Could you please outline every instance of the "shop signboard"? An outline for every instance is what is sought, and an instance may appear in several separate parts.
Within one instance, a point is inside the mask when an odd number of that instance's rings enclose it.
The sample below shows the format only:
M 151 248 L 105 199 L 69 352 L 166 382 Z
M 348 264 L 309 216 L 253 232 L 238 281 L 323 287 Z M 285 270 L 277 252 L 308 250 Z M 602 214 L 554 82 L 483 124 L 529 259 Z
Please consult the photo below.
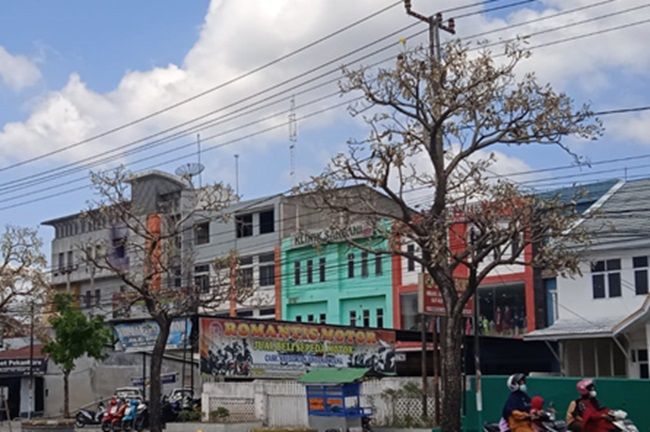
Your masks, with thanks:
M 26 376 L 30 374 L 30 358 L 12 359 L 4 358 L 0 360 L 0 375 L 19 375 Z M 35 375 L 41 375 L 46 374 L 47 360 L 43 358 L 33 358 L 31 361 L 31 369 Z
M 114 329 L 122 349 L 126 352 L 150 352 L 152 351 L 159 333 L 159 327 L 155 321 L 151 320 L 131 322 L 126 322 L 115 324 Z M 191 334 L 192 323 L 190 319 L 176 319 L 172 323 L 167 343 L 167 350 L 179 350 L 184 348 L 186 343 L 189 347 L 189 341 L 187 335 Z
M 381 373 L 393 373 L 395 369 L 395 331 L 388 330 L 270 321 L 260 321 L 205 317 L 200 319 L 200 342 L 201 372 L 205 379 L 222 376 L 231 377 L 264 378 L 287 378 L 296 377 L 313 367 L 358 367 L 369 368 Z
M 161 376 L 161 383 L 164 384 L 171 384 L 176 382 L 177 373 L 173 372 L 175 373 L 171 373 L 163 374 Z M 132 378 L 130 383 L 134 386 L 138 386 L 139 387 L 143 386 L 144 381 L 142 377 L 137 377 L 139 378 Z M 147 385 L 149 385 L 149 381 L 147 379 Z
M 446 316 L 446 312 L 441 292 L 428 273 L 420 273 L 418 283 L 418 313 L 423 314 L 442 317 Z M 467 289 L 467 279 L 459 278 L 455 278 L 456 288 L 459 295 Z M 463 317 L 472 317 L 473 313 L 473 298 L 470 298 L 463 310 Z

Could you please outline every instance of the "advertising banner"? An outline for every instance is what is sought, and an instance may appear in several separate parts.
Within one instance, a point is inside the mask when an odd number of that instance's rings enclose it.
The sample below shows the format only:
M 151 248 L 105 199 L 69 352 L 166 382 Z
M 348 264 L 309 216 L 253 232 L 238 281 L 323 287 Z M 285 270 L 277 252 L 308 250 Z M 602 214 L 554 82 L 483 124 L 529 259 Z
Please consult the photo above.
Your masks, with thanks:
M 221 376 L 259 378 L 289 378 L 299 376 L 312 367 L 350 367 L 369 368 L 381 373 L 393 373 L 395 369 L 395 331 L 387 330 L 267 321 L 254 321 L 219 318 L 201 318 L 199 322 L 200 330 L 200 343 L 201 371 L 204 379 Z
M 440 291 L 428 273 L 420 273 L 418 281 L 418 312 L 421 314 L 444 317 L 446 313 L 442 296 Z M 466 290 L 467 284 L 467 279 L 456 278 L 456 288 L 459 295 Z M 463 316 L 468 317 L 472 317 L 473 313 L 473 298 L 471 298 L 464 307 L 463 312 Z
M 129 322 L 114 324 L 114 329 L 120 344 L 124 352 L 148 352 L 152 351 L 157 337 L 159 333 L 159 328 L 156 322 L 152 320 L 137 322 Z M 189 342 L 188 335 L 191 334 L 192 323 L 190 319 L 176 319 L 172 323 L 167 343 L 167 350 L 180 350 L 184 348 L 185 342 L 189 348 Z
M 19 375 L 28 376 L 30 373 L 30 358 L 25 359 L 0 359 L 0 375 Z M 45 374 L 47 365 L 47 360 L 43 358 L 33 358 L 31 364 L 31 369 L 35 375 L 41 375 Z

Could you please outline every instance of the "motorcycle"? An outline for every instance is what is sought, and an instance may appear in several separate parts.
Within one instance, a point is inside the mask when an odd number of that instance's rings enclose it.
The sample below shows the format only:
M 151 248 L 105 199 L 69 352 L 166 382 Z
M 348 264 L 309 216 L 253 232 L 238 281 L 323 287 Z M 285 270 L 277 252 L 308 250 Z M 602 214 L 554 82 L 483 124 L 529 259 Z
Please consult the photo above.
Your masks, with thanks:
M 121 430 L 122 420 L 125 415 L 127 409 L 128 409 L 129 405 L 126 401 L 122 400 L 117 410 L 111 419 L 111 432 L 117 432 Z
M 137 416 L 137 410 L 140 403 L 141 402 L 137 399 L 134 398 L 127 402 L 125 411 L 123 416 L 121 420 L 121 429 L 126 432 L 130 431 L 133 428 L 135 428 L 135 423 Z
M 628 416 L 627 412 L 620 410 L 616 410 L 608 412 L 608 418 L 611 424 L 618 430 L 624 432 L 639 432 L 638 428 L 635 425 L 632 420 L 628 419 L 627 416 Z
M 113 420 L 117 414 L 120 407 L 120 402 L 117 398 L 113 398 L 110 402 L 106 412 L 103 417 L 101 423 L 101 428 L 103 432 L 110 432 L 112 428 L 112 424 Z
M 542 411 L 535 415 L 531 420 L 535 425 L 539 431 L 548 432 L 567 432 L 567 425 L 565 421 L 561 420 L 556 420 L 554 411 L 549 410 L 547 411 Z M 502 426 L 501 423 L 485 422 L 483 426 L 483 432 L 501 432 L 507 425 Z
M 136 420 L 135 418 L 134 429 L 138 432 L 143 432 L 144 428 L 148 426 L 149 415 L 148 411 L 148 407 L 144 401 L 140 401 L 137 407 Z
M 78 428 L 82 428 L 87 425 L 98 425 L 102 423 L 102 420 L 106 412 L 106 408 L 104 404 L 100 402 L 97 411 L 94 411 L 86 409 L 82 409 L 76 414 L 75 419 L 75 426 Z

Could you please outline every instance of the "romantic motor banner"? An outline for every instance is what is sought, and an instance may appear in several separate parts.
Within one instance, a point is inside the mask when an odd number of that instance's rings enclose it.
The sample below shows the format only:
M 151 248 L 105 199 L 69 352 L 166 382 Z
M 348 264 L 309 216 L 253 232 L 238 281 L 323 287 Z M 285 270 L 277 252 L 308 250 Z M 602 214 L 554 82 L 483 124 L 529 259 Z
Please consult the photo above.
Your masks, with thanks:
M 297 323 L 286 323 L 271 321 L 253 321 L 208 317 L 200 319 L 199 325 L 200 331 L 201 372 L 205 380 L 220 376 L 258 378 L 288 378 L 298 376 L 313 367 L 351 367 L 368 368 L 380 373 L 393 373 L 395 369 L 395 331 L 377 329 L 344 327 Z

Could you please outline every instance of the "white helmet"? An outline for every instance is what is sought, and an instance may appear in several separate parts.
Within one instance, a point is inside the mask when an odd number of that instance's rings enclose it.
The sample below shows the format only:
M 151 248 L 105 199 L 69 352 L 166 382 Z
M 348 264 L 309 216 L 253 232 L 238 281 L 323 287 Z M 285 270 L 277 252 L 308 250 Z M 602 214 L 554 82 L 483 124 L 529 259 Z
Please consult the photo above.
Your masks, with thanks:
M 520 382 L 526 378 L 526 375 L 522 373 L 518 373 L 510 376 L 507 380 L 507 385 L 508 389 L 512 392 L 516 391 L 520 389 Z

